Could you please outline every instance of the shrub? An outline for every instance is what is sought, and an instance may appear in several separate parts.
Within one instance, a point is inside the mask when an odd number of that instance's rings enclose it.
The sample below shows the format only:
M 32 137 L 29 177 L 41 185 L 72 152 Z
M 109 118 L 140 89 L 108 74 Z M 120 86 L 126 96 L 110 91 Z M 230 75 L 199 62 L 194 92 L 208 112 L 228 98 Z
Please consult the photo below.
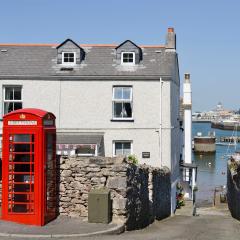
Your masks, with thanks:
M 138 160 L 136 156 L 134 155 L 129 155 L 128 157 L 128 161 L 136 165 L 138 164 Z

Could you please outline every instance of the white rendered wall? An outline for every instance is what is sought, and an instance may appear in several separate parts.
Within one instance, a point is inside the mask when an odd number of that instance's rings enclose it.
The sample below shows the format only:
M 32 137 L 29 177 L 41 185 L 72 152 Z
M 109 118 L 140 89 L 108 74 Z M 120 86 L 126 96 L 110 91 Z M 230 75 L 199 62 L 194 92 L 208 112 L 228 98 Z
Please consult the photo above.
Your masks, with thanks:
M 57 132 L 102 133 L 104 136 L 104 148 L 106 156 L 113 156 L 113 141 L 118 140 L 127 140 L 133 142 L 133 153 L 137 155 L 140 163 L 145 163 L 157 167 L 167 166 L 171 171 L 172 191 L 172 212 L 174 212 L 176 204 L 176 183 L 178 179 L 179 161 L 179 135 L 178 116 L 179 108 L 175 105 L 179 100 L 179 87 L 177 83 L 170 81 L 164 81 L 162 88 L 162 109 L 160 106 L 160 80 L 132 81 L 70 81 L 22 80 L 2 80 L 0 87 L 2 91 L 4 85 L 22 85 L 23 91 L 23 108 L 41 108 L 53 112 L 56 116 Z M 132 86 L 133 92 L 133 116 L 134 122 L 112 122 L 112 88 L 117 85 L 121 85 Z M 162 116 L 161 143 L 160 142 L 160 108 Z M 150 158 L 142 158 L 142 152 L 150 152 Z M 0 107 L 0 113 L 2 116 L 2 104 Z M 160 144 L 161 146 L 161 161 L 160 158 Z M 2 94 L 0 94 L 0 99 L 2 103 Z
M 105 156 L 113 156 L 113 140 L 129 140 L 133 142 L 133 153 L 137 155 L 140 163 L 145 163 L 157 167 L 161 167 L 159 155 L 159 81 L 78 81 L 57 81 L 35 80 L 7 80 L 0 83 L 1 91 L 5 85 L 21 85 L 23 96 L 23 108 L 41 108 L 53 112 L 56 116 L 57 132 L 81 132 L 86 133 L 90 132 L 97 133 L 101 133 L 104 135 L 105 149 Z M 132 86 L 133 90 L 133 116 L 134 122 L 112 122 L 112 90 L 114 85 L 121 85 Z M 171 137 L 168 133 L 163 139 L 163 150 L 172 149 L 168 146 Z M 170 152 L 165 152 L 164 157 L 166 165 L 171 169 L 171 157 Z M 166 106 L 163 111 L 164 119 L 168 117 L 169 107 Z M 150 152 L 150 158 L 142 158 L 142 152 Z M 164 105 L 168 105 L 168 100 L 163 99 Z M 2 103 L 0 110 L 2 117 Z M 0 99 L 2 101 L 2 93 Z

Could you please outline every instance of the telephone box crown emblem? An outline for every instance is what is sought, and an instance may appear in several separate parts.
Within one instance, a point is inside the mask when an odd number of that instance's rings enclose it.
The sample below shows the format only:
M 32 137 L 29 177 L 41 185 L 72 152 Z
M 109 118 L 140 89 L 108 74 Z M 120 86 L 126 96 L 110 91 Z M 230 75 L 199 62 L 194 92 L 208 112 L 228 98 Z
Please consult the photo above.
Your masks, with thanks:
M 25 119 L 27 117 L 23 114 L 20 114 L 19 118 L 20 116 L 20 119 Z

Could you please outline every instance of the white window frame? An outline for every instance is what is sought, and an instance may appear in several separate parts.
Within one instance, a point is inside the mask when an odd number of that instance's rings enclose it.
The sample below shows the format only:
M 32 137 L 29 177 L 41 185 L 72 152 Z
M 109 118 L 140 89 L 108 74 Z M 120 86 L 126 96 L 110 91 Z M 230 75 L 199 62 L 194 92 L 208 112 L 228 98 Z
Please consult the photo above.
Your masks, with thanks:
M 76 52 L 62 52 L 62 64 L 65 65 L 75 65 L 76 63 Z M 74 55 L 74 62 L 64 62 L 64 54 L 70 54 L 68 53 L 73 53 Z
M 133 120 L 133 87 L 131 86 L 119 86 L 115 85 L 117 86 L 113 86 L 112 93 L 112 119 L 115 120 Z M 130 117 L 114 117 L 114 103 L 116 102 L 121 103 L 126 102 L 130 102 L 132 110 L 132 116 Z M 115 88 L 130 88 L 131 92 L 130 93 L 130 99 L 120 99 L 114 98 Z
M 22 103 L 22 109 L 23 107 L 23 86 L 21 85 L 3 85 L 3 92 L 2 107 L 2 116 L 6 115 L 5 114 L 5 103 Z M 21 90 L 21 100 L 14 100 L 16 99 L 11 100 L 7 100 L 6 97 L 6 88 L 20 88 Z
M 130 150 L 130 154 L 128 155 L 132 155 L 133 153 L 133 141 L 131 140 L 115 140 L 111 143 L 114 143 L 112 144 L 112 148 L 113 152 L 112 150 L 112 156 L 114 157 L 118 156 L 115 154 L 115 149 L 116 151 L 115 147 L 115 143 L 130 143 L 131 149 Z
M 135 65 L 135 52 L 121 52 L 121 65 Z M 133 54 L 133 62 L 123 62 L 123 54 L 131 54 L 129 53 Z

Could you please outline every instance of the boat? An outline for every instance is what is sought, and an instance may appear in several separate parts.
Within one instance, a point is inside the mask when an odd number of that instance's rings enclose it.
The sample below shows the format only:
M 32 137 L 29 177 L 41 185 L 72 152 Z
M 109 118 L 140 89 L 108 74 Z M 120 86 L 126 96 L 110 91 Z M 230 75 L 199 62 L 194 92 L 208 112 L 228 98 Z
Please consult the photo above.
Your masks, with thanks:
M 225 119 L 227 120 L 213 121 L 211 123 L 211 128 L 214 128 L 224 130 L 233 130 L 240 131 L 240 122 L 236 120 L 229 119 Z
M 215 132 L 211 133 L 210 134 L 209 132 L 207 136 L 202 136 L 202 133 L 198 131 L 197 136 L 194 136 L 194 153 L 201 154 L 207 154 L 214 153 L 216 152 L 215 139 L 216 141 Z

